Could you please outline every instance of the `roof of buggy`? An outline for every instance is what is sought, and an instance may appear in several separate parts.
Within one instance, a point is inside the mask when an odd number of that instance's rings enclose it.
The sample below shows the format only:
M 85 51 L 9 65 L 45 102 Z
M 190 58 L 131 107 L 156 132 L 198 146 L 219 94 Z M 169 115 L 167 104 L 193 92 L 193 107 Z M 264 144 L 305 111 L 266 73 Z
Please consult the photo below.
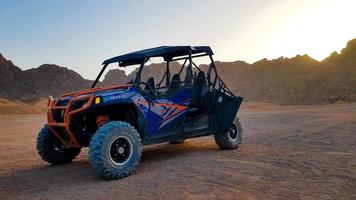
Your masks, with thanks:
M 202 53 L 204 53 L 208 55 L 213 55 L 213 52 L 209 46 L 160 46 L 162 47 L 157 47 L 143 50 L 130 53 L 114 57 L 104 61 L 103 64 L 108 64 L 118 62 L 120 66 L 127 66 L 141 63 L 143 59 L 147 59 L 151 57 L 163 57 L 165 61 L 170 61 L 175 57 L 183 56 L 185 55 L 189 55 L 190 50 L 192 53 L 192 55 Z

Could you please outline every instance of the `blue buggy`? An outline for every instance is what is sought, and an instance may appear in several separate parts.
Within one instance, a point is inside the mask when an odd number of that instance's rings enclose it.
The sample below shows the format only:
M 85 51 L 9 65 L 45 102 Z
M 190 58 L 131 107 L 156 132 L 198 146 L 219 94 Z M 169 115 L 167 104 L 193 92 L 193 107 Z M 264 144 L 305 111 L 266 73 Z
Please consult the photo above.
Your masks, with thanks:
M 71 162 L 80 152 L 82 147 L 89 147 L 89 160 L 91 164 L 101 175 L 105 179 L 118 179 L 132 174 L 140 162 L 142 147 L 144 145 L 168 142 L 175 144 L 183 143 L 185 139 L 213 135 L 218 146 L 225 150 L 237 149 L 242 141 L 242 128 L 236 116 L 243 98 L 232 93 L 219 76 L 213 58 L 213 52 L 209 46 L 163 46 L 134 52 L 109 59 L 103 62 L 103 67 L 90 89 L 65 94 L 55 98 L 50 97 L 48 101 L 47 123 L 41 130 L 37 139 L 37 149 L 42 159 L 52 164 L 62 164 Z M 115 62 L 121 67 L 139 65 L 136 75 L 128 84 L 105 87 L 97 86 L 100 79 L 107 67 Z M 151 58 L 164 58 L 165 65 L 161 65 L 163 73 L 162 77 L 149 77 L 143 81 L 146 64 Z M 202 56 L 209 60 L 209 65 L 198 65 L 192 60 Z M 171 67 L 175 65 L 175 70 Z

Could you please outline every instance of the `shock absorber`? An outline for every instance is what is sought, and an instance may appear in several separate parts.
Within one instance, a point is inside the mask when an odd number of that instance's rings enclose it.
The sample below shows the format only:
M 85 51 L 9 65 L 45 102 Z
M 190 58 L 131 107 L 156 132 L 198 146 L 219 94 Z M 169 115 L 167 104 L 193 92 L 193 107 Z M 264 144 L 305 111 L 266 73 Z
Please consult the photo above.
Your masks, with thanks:
M 109 121 L 109 116 L 107 115 L 98 115 L 96 119 L 96 121 L 98 128 L 100 127 Z

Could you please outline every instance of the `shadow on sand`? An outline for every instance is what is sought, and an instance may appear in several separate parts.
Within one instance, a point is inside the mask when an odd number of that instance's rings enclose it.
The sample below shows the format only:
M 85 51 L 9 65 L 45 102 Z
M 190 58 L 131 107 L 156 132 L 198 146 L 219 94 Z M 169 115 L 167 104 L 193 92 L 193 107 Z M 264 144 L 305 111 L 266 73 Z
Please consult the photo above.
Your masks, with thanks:
M 86 155 L 80 155 L 80 158 L 67 165 L 48 165 L 44 164 L 40 166 L 22 170 L 5 173 L 0 175 L 0 187 L 3 192 L 6 191 L 2 195 L 8 196 L 21 194 L 26 195 L 29 193 L 40 193 L 45 190 L 50 191 L 60 188 L 60 190 L 64 190 L 69 189 L 73 186 L 77 187 L 81 185 L 87 185 L 95 188 L 95 185 L 99 186 L 106 182 L 93 170 L 88 161 Z M 168 160 L 180 160 L 186 158 L 187 155 L 196 154 L 204 154 L 219 153 L 218 149 L 216 145 L 188 141 L 183 144 L 178 145 L 162 144 L 145 147 L 142 156 L 141 162 L 138 168 L 138 173 L 146 173 L 157 168 L 157 163 L 160 163 L 164 166 Z

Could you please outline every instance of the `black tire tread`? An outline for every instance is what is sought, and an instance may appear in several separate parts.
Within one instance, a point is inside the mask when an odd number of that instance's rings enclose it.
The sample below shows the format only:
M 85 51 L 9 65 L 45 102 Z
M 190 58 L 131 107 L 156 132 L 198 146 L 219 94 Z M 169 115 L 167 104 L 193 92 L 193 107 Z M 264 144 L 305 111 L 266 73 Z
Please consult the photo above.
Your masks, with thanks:
M 70 163 L 77 155 L 79 155 L 81 149 L 79 148 L 70 148 L 66 149 L 62 152 L 57 151 L 54 147 L 53 143 L 56 139 L 55 137 L 48 127 L 48 125 L 45 125 L 40 131 L 38 135 L 37 140 L 36 147 L 39 154 L 43 160 L 55 165 L 62 164 Z
M 225 150 L 229 150 L 238 149 L 240 144 L 242 143 L 242 136 L 243 130 L 241 125 L 239 121 L 235 121 L 237 122 L 235 123 L 239 132 L 239 137 L 240 137 L 238 141 L 234 142 L 231 141 L 228 135 L 228 133 L 218 133 L 214 135 L 214 137 L 216 144 L 221 148 L 219 149 Z

